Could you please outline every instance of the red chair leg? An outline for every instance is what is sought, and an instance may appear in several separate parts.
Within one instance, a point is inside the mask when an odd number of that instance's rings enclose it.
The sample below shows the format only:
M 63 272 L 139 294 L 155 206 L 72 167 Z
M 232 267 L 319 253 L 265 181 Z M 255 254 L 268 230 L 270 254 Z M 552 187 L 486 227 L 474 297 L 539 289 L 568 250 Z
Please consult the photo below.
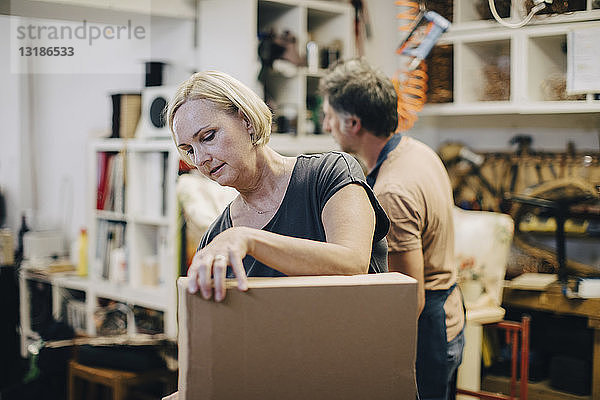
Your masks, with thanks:
M 530 316 L 523 316 L 521 322 L 521 371 L 520 400 L 526 400 L 528 396 L 528 374 L 529 352 L 529 340 L 530 320 Z
M 511 370 L 510 396 L 482 391 L 478 392 L 457 388 L 457 394 L 463 394 L 478 397 L 481 399 L 487 399 L 512 400 L 516 399 L 517 373 L 517 361 L 519 353 L 518 349 L 519 345 L 519 331 L 521 340 L 520 341 L 521 349 L 520 354 L 521 358 L 520 367 L 520 381 L 519 400 L 527 400 L 528 392 L 529 337 L 530 329 L 530 316 L 523 316 L 521 322 L 502 321 L 494 325 L 506 331 L 506 341 L 512 346 L 511 351 L 512 355 Z

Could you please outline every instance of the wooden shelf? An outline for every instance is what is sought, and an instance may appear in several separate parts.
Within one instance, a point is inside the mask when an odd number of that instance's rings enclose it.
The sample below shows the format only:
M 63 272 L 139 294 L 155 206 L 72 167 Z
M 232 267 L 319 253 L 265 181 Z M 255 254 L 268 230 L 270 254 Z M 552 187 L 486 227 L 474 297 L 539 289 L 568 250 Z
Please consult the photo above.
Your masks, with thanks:
M 526 115 L 533 114 L 567 114 L 596 113 L 600 112 L 600 101 L 550 101 L 525 103 L 507 102 L 491 102 L 456 103 L 434 104 L 426 104 L 419 116 L 463 115 L 489 115 L 522 114 Z
M 424 116 L 470 115 L 555 114 L 595 114 L 600 112 L 600 103 L 591 92 L 581 100 L 567 100 L 563 89 L 567 71 L 566 41 L 568 33 L 575 29 L 600 26 L 600 9 L 591 9 L 591 2 L 587 2 L 585 10 L 561 14 L 535 16 L 530 23 L 519 29 L 505 27 L 493 19 L 483 21 L 476 8 L 482 4 L 474 0 L 454 1 L 453 25 L 440 39 L 439 45 L 451 45 L 452 63 L 451 76 L 435 78 L 441 81 L 452 81 L 452 102 L 440 104 L 427 104 L 420 114 Z M 507 22 L 516 22 L 521 17 L 507 18 Z M 513 8 L 512 15 L 517 14 Z
M 528 27 L 552 24 L 559 24 L 600 20 L 600 9 L 589 9 L 591 10 L 577 11 L 569 13 L 549 15 L 537 15 L 525 26 Z M 448 32 L 452 35 L 465 32 L 474 31 L 479 31 L 483 29 L 502 29 L 503 27 L 493 19 L 487 20 L 475 19 L 477 20 L 462 21 L 455 21 Z M 516 22 L 509 19 L 507 19 L 507 22 Z

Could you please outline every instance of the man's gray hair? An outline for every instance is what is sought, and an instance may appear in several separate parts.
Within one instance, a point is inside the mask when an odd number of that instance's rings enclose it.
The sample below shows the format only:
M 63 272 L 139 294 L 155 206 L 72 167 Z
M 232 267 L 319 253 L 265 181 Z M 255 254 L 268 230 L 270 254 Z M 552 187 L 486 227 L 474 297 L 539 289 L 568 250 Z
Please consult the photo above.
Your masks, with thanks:
M 325 77 L 320 80 L 319 89 L 322 96 L 327 97 L 330 106 L 338 113 L 353 115 L 360 118 L 362 126 L 377 136 L 388 137 L 396 131 L 398 124 L 398 115 L 397 111 L 398 97 L 395 89 L 390 79 L 381 71 L 374 68 L 363 59 L 352 59 L 347 61 L 338 63 L 331 67 Z

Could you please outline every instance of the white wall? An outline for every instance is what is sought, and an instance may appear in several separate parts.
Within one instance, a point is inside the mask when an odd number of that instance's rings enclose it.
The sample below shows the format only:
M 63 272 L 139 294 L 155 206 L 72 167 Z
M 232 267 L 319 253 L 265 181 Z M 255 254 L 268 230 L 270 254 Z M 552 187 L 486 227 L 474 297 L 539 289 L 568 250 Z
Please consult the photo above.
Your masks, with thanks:
M 261 86 L 256 79 L 261 68 L 257 52 L 258 45 L 257 32 L 255 32 L 255 24 L 247 22 L 257 19 L 256 3 L 252 0 L 201 0 L 199 4 L 199 12 L 202 20 L 198 28 L 198 40 L 199 46 L 197 64 L 200 70 L 216 69 L 232 75 L 255 91 L 260 92 Z M 238 22 L 242 18 L 246 21 Z
M 80 227 L 86 226 L 86 214 L 90 209 L 90 194 L 86 191 L 89 172 L 87 168 L 87 145 L 90 139 L 107 134 L 111 128 L 112 105 L 109 97 L 111 93 L 142 90 L 144 85 L 144 60 L 139 60 L 139 73 L 131 74 L 62 74 L 58 73 L 42 74 L 11 74 L 9 62 L 11 55 L 9 41 L 1 40 L 0 47 L 2 58 L 0 65 L 0 86 L 9 89 L 0 91 L 1 118 L 3 126 L 0 142 L 0 186 L 7 197 L 8 225 L 15 233 L 18 229 L 19 215 L 25 211 L 30 217 L 30 225 L 35 229 L 63 229 L 68 240 L 74 240 Z M 178 20 L 166 18 L 152 18 L 151 31 L 151 58 L 179 64 L 167 69 L 168 83 L 177 83 L 189 74 L 195 56 L 193 46 L 193 22 L 189 20 Z M 115 70 L 114 65 L 131 61 L 107 53 L 103 58 L 108 66 Z M 6 16 L 0 16 L 0 32 L 3 37 L 9 37 L 10 19 Z
M 372 64 L 383 71 L 389 76 L 393 76 L 399 65 L 398 59 L 395 52 L 402 36 L 398 31 L 399 22 L 396 18 L 398 12 L 398 8 L 392 0 L 368 0 L 364 2 L 366 4 L 371 30 L 371 38 L 364 42 L 364 57 Z

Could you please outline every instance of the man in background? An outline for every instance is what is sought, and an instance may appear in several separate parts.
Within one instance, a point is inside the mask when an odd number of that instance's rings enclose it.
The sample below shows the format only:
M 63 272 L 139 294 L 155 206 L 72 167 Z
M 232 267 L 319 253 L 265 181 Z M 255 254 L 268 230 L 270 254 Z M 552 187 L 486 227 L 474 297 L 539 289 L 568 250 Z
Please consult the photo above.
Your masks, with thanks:
M 342 150 L 354 154 L 363 161 L 368 171 L 367 180 L 390 219 L 391 224 L 388 236 L 388 269 L 406 274 L 418 280 L 418 329 L 416 369 L 418 390 L 421 399 L 441 399 L 454 398 L 456 371 L 461 362 L 464 343 L 464 311 L 461 294 L 456 284 L 457 268 L 454 258 L 453 197 L 450 181 L 445 167 L 435 152 L 424 144 L 410 137 L 394 133 L 398 125 L 397 94 L 389 78 L 380 71 L 374 69 L 365 60 L 355 59 L 334 66 L 320 82 L 320 91 L 323 96 L 324 130 L 330 132 Z

